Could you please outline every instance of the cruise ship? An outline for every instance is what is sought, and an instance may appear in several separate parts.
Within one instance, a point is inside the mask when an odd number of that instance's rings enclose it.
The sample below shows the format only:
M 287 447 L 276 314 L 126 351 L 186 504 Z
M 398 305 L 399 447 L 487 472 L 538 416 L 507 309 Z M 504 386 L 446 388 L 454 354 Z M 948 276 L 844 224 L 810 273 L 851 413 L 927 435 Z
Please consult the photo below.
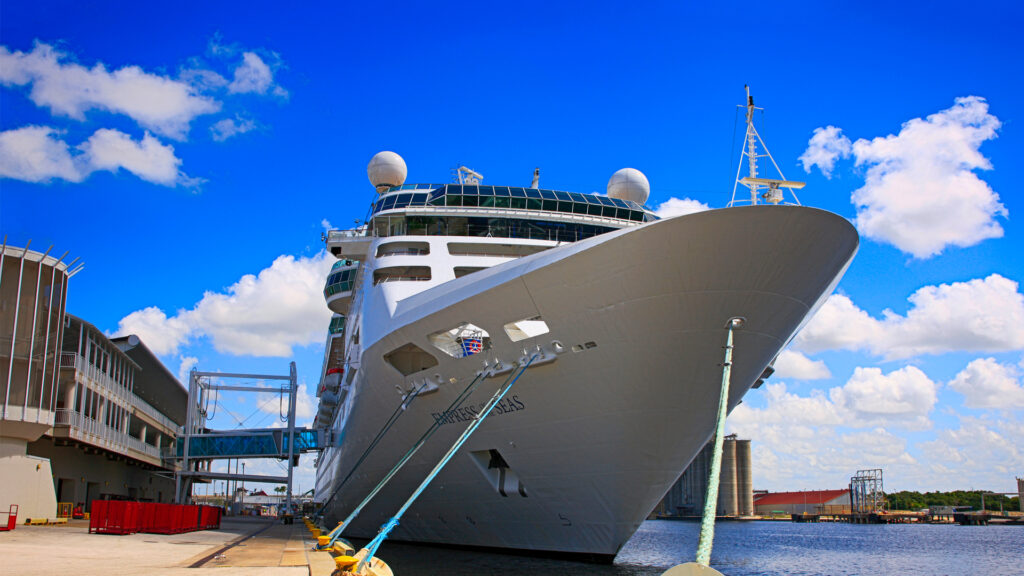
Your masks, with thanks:
M 480 174 L 462 166 L 451 184 L 410 184 L 403 159 L 391 151 L 372 158 L 367 171 L 376 192 L 365 226 L 326 234 L 327 249 L 338 258 L 324 288 L 327 304 L 335 314 L 329 330 L 315 426 L 325 431 L 330 443 L 316 461 L 316 496 L 329 526 L 347 517 L 430 428 L 437 430 L 343 531 L 347 538 L 372 538 L 423 480 L 499 387 L 518 377 L 510 391 L 426 489 L 391 534 L 393 540 L 576 556 L 599 561 L 612 559 L 714 433 L 728 321 L 739 316 L 745 321 L 735 335 L 729 409 L 771 374 L 773 361 L 833 290 L 855 254 L 860 240 L 849 222 L 836 214 L 786 201 L 782 193 L 800 183 L 758 178 L 752 138 L 749 176 L 737 180 L 752 190 L 749 202 L 661 220 L 645 205 L 650 189 L 645 175 L 629 167 L 612 174 L 605 195 L 540 189 L 536 172 L 531 187 L 483 186 Z M 472 383 L 478 388 L 461 403 L 456 400 Z M 748 138 L 753 129 L 748 98 Z

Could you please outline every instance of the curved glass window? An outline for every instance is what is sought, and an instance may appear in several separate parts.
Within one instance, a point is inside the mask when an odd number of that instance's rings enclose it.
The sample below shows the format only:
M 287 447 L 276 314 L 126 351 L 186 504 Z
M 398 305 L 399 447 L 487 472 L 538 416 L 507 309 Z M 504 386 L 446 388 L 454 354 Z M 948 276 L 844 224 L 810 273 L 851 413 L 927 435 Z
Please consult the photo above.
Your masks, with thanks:
M 443 206 L 529 210 L 581 214 L 598 217 L 613 218 L 641 222 L 657 220 L 656 216 L 647 212 L 641 204 L 600 195 L 514 187 L 452 184 L 444 185 L 428 185 L 412 184 L 390 189 L 372 205 L 372 214 L 384 211 L 412 207 Z M 404 192 L 407 190 L 425 190 L 421 192 Z
M 349 268 L 330 272 L 325 285 L 324 292 L 325 298 L 339 293 L 352 291 L 357 269 L 355 268 Z M 345 261 L 339 261 L 340 264 Z

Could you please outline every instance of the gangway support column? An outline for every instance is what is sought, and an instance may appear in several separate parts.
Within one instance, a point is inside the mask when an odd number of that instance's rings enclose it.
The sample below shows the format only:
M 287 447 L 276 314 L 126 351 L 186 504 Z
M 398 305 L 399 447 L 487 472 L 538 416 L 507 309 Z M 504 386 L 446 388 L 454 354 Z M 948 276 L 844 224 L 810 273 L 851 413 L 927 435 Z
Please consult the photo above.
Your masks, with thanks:
M 296 365 L 294 361 L 290 363 L 290 387 L 288 417 L 288 457 L 287 478 L 286 501 L 285 509 L 287 514 L 294 514 L 292 498 L 293 471 L 294 463 L 295 426 L 296 412 L 297 377 Z

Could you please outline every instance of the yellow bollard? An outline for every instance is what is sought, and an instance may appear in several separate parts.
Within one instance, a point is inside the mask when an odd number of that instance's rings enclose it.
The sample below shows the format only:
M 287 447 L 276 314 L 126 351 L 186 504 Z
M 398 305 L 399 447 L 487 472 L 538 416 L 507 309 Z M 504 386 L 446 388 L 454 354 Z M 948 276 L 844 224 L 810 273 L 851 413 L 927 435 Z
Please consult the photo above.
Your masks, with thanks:
M 322 548 L 326 546 L 330 541 L 331 537 L 329 535 L 325 535 L 323 536 L 319 536 L 317 537 L 318 547 Z
M 314 538 L 319 538 L 321 534 L 321 532 L 319 528 L 312 528 L 310 530 Z
M 344 572 L 350 572 L 355 567 L 359 560 L 353 556 L 343 555 L 334 558 L 335 563 L 338 570 Z

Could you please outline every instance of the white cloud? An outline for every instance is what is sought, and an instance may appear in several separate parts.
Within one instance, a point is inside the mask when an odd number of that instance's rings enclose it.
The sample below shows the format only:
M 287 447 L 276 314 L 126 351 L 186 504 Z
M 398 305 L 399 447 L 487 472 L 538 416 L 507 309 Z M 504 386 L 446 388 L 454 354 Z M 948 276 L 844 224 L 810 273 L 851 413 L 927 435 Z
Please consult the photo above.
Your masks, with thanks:
M 831 378 L 831 373 L 823 360 L 813 360 L 799 352 L 787 349 L 780 354 L 774 363 L 775 377 L 781 379 L 814 380 Z
M 198 358 L 190 356 L 181 356 L 178 373 L 178 378 L 181 383 L 187 387 L 189 380 L 191 370 L 198 365 Z
M 937 385 L 920 370 L 912 365 L 885 374 L 877 367 L 856 368 L 853 375 L 843 387 L 830 389 L 829 398 L 846 416 L 845 421 L 847 425 L 861 427 L 868 425 L 897 425 L 910 429 L 922 429 L 931 426 L 928 417 L 937 400 Z
M 916 460 L 908 453 L 906 440 L 888 431 L 885 427 L 905 427 L 906 421 L 898 416 L 865 419 L 833 401 L 821 391 L 815 390 L 805 397 L 788 392 L 784 383 L 769 383 L 762 389 L 766 403 L 765 408 L 753 408 L 743 403 L 730 414 L 727 424 L 729 431 L 752 440 L 754 479 L 756 487 L 776 490 L 800 488 L 831 488 L 845 486 L 855 469 L 885 467 L 887 475 L 893 472 L 907 473 L 917 469 Z M 841 432 L 846 427 L 859 428 L 851 432 Z M 833 387 L 833 392 L 846 389 Z
M 182 176 L 179 171 L 181 160 L 175 156 L 173 146 L 163 145 L 154 137 L 147 133 L 138 144 L 128 135 L 116 130 L 99 129 L 80 148 L 83 152 L 90 167 L 95 170 L 105 170 L 116 172 L 121 167 L 146 181 L 167 186 L 174 186 Z
M 965 405 L 969 408 L 1010 410 L 1024 408 L 1024 386 L 1019 380 L 1020 372 L 1015 366 L 1000 364 L 993 358 L 979 358 L 971 362 L 949 382 L 949 387 L 965 396 Z
M 844 426 L 856 428 L 883 426 L 910 429 L 926 428 L 929 424 L 928 416 L 935 405 L 937 385 L 916 367 L 907 366 L 885 374 L 877 367 L 858 367 L 844 386 L 831 388 L 827 394 L 820 390 L 812 390 L 807 397 L 789 392 L 784 382 L 766 384 L 763 389 L 768 408 L 762 409 L 749 408 L 745 405 L 736 408 L 730 417 L 735 423 L 788 424 L 803 426 Z
M 293 345 L 306 345 L 321 339 L 331 315 L 323 300 L 323 285 L 334 259 L 325 253 L 312 258 L 278 257 L 271 266 L 254 275 L 246 275 L 222 293 L 207 292 L 191 313 L 200 331 L 209 336 L 217 350 L 239 355 L 289 356 Z
M 911 307 L 904 317 L 886 309 L 882 319 L 876 319 L 858 307 L 845 295 L 833 294 L 798 336 L 793 345 L 799 350 L 810 353 L 834 349 L 865 350 L 887 359 L 906 358 L 921 354 L 939 354 L 952 351 L 1009 351 L 1024 348 L 1024 294 L 1018 292 L 1018 283 L 997 274 L 993 274 L 985 278 L 921 288 L 909 297 Z
M 87 176 L 81 172 L 76 164 L 66 143 L 58 137 L 59 133 L 55 129 L 42 126 L 27 126 L 21 128 L 0 132 L 0 177 L 39 183 L 58 178 L 73 182 L 80 182 Z
M 309 392 L 306 384 L 299 384 L 296 399 L 296 420 L 297 426 L 307 426 L 311 423 L 316 411 L 316 400 Z M 287 395 L 282 402 L 269 402 L 278 397 L 278 393 L 269 394 L 259 393 L 257 400 L 259 410 L 267 414 L 280 415 L 287 412 Z M 269 427 L 283 427 L 286 423 L 278 419 Z
M 850 156 L 852 149 L 851 141 L 843 135 L 841 129 L 831 126 L 816 128 L 808 143 L 808 147 L 799 159 L 808 174 L 813 166 L 817 166 L 826 177 L 830 179 L 836 161 L 840 158 L 845 158 Z
M 1012 479 L 1024 469 L 1024 445 L 1020 440 L 1024 435 L 1024 425 L 1019 419 L 998 419 L 961 417 L 959 428 L 940 430 L 935 439 L 921 443 L 924 464 L 932 478 L 941 479 L 945 485 L 935 487 L 944 490 L 977 488 L 998 491 L 1012 488 Z
M 165 313 L 156 307 L 149 307 L 133 312 L 119 321 L 118 328 L 114 333 L 114 337 L 136 334 L 156 355 L 163 355 L 176 352 L 179 347 L 187 341 L 192 330 L 192 325 L 179 313 L 177 317 L 168 318 Z
M 170 319 L 155 306 L 131 313 L 121 321 L 117 335 L 128 334 L 127 327 L 141 327 L 164 339 L 161 353 L 174 352 L 191 337 L 208 337 L 219 352 L 241 355 L 285 357 L 292 353 L 292 347 L 308 345 L 322 339 L 331 315 L 323 300 L 323 285 L 334 259 L 324 252 L 312 257 L 280 256 L 267 268 L 254 275 L 245 275 L 239 281 L 220 292 L 206 292 L 191 310 L 182 310 Z
M 232 93 L 248 93 L 265 94 L 269 92 L 276 96 L 286 97 L 288 92 L 273 83 L 273 70 L 256 52 L 244 52 L 242 63 L 235 69 L 233 80 L 228 86 L 228 91 Z
M 1018 418 L 961 417 L 959 428 L 935 427 L 928 417 L 936 404 L 936 384 L 915 367 L 907 367 L 885 374 L 877 368 L 858 368 L 846 384 L 824 392 L 816 389 L 803 396 L 788 391 L 784 382 L 770 383 L 761 389 L 765 407 L 755 409 L 748 403 L 741 404 L 729 415 L 728 430 L 753 441 L 754 482 L 758 488 L 779 489 L 843 487 L 856 469 L 884 468 L 887 489 L 945 490 L 973 488 L 998 489 L 1024 468 L 1024 421 Z M 931 432 L 917 433 L 925 438 L 914 445 L 898 430 L 920 430 L 927 427 Z
M 685 198 L 681 199 L 673 197 L 658 205 L 654 213 L 661 218 L 667 218 L 684 215 L 709 210 L 709 206 L 696 200 Z
M 954 106 L 923 119 L 915 118 L 903 124 L 899 133 L 869 140 L 859 139 L 852 146 L 857 165 L 866 168 L 865 185 L 851 194 L 857 210 L 855 224 L 862 235 L 880 242 L 888 243 L 918 258 L 927 258 L 940 253 L 949 246 L 970 247 L 986 239 L 1001 237 L 1004 231 L 996 218 L 1009 216 L 997 195 L 974 171 L 992 168 L 990 162 L 980 151 L 980 145 L 996 136 L 1001 122 L 988 112 L 988 105 L 983 98 L 970 96 L 956 99 Z
M 885 374 L 876 367 L 858 367 L 844 386 L 831 388 L 827 394 L 820 390 L 812 390 L 806 397 L 789 392 L 784 382 L 766 384 L 762 389 L 768 406 L 763 409 L 751 408 L 742 403 L 730 416 L 733 424 L 780 424 L 800 426 L 844 426 L 856 428 L 883 426 L 910 429 L 926 428 L 929 424 L 928 416 L 936 403 L 936 384 L 916 367 L 908 366 Z
M 210 129 L 212 137 L 215 141 L 222 142 L 234 136 L 249 132 L 257 128 L 257 124 L 254 120 L 242 118 L 237 116 L 234 119 L 228 118 L 223 119 L 213 124 Z
M 180 171 L 181 160 L 176 157 L 172 146 L 162 144 L 148 132 L 138 143 L 128 135 L 117 130 L 99 129 L 89 139 L 72 150 L 67 143 L 59 138 L 59 132 L 50 127 L 28 126 L 0 133 L 0 177 L 10 178 L 32 182 L 45 182 L 57 178 L 80 183 L 93 172 L 101 170 L 116 172 L 122 168 L 149 182 L 166 186 L 194 186 L 199 182 Z
M 44 43 L 37 43 L 31 52 L 11 51 L 0 45 L 0 84 L 7 86 L 30 86 L 29 98 L 38 106 L 48 107 L 53 114 L 84 121 L 87 110 L 102 110 L 130 117 L 142 126 L 163 135 L 178 139 L 184 139 L 194 118 L 219 111 L 219 103 L 198 93 L 189 83 L 146 72 L 137 66 L 128 66 L 109 72 L 102 63 L 97 63 L 91 69 L 70 61 L 71 55 Z

